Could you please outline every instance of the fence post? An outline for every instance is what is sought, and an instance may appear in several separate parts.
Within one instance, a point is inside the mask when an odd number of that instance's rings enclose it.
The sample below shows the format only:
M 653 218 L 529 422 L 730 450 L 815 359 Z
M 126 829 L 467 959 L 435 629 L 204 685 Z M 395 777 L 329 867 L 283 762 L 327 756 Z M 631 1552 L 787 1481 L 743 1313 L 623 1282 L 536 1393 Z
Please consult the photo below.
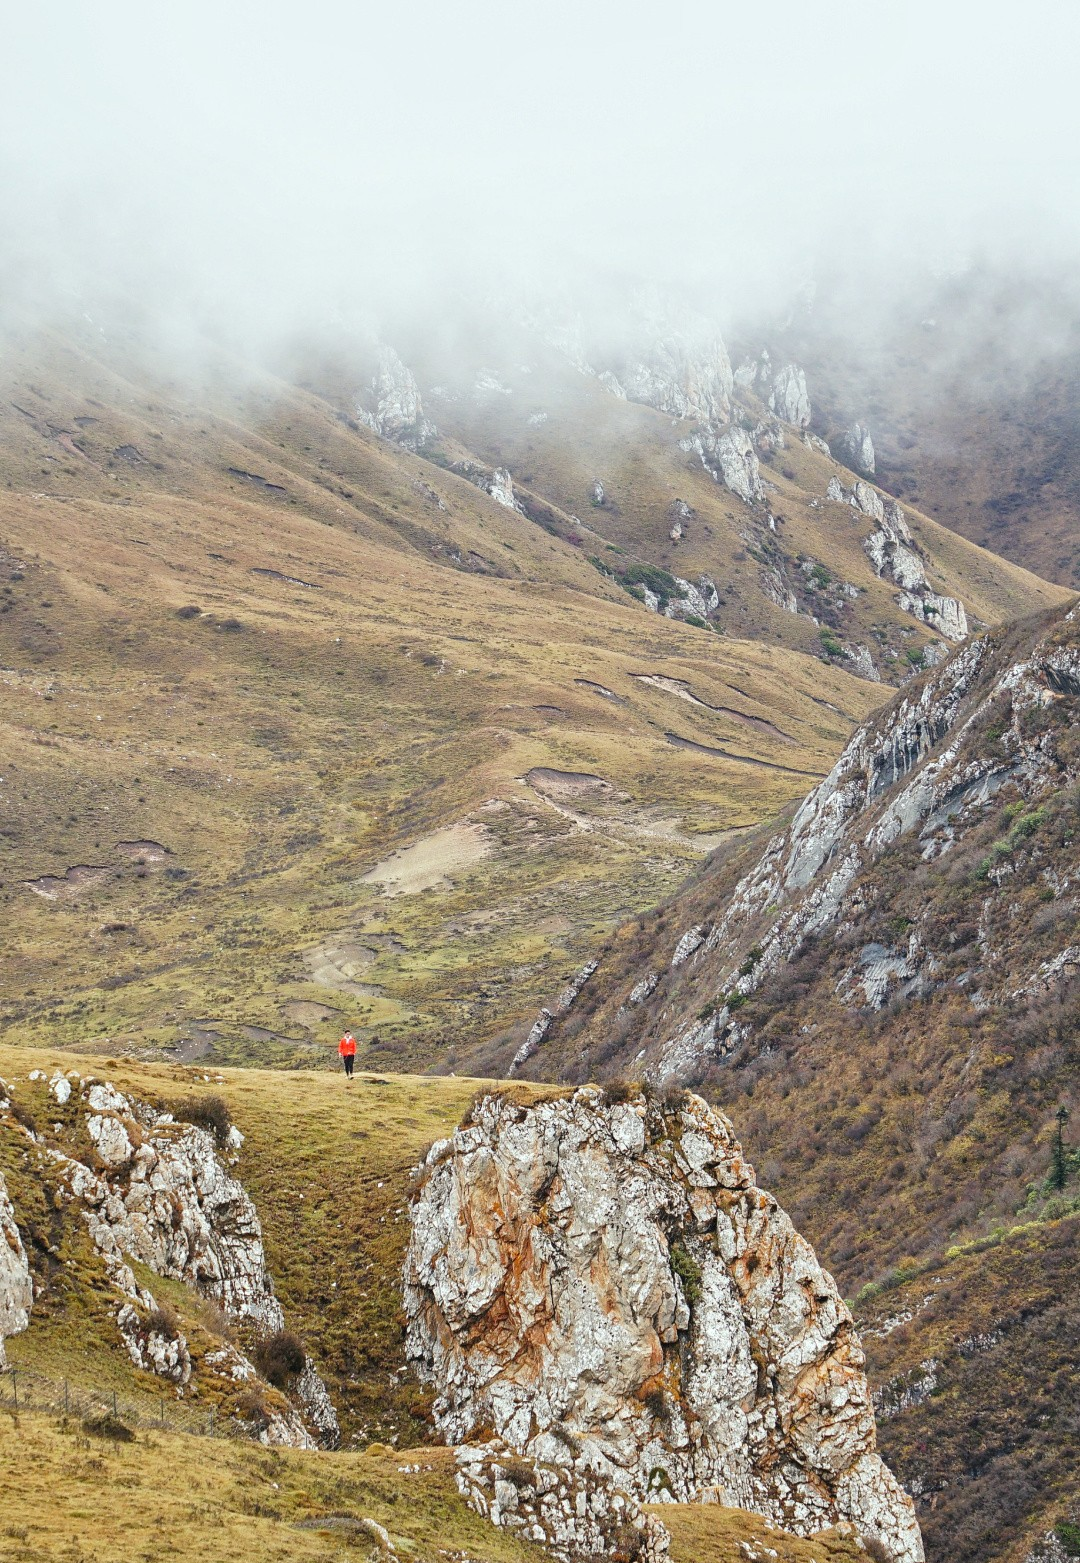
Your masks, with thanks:
M 163 1395 L 160 1399 L 160 1424 L 163 1429 L 165 1425 L 165 1405 L 164 1398 Z
M 64 1392 L 64 1407 L 65 1415 L 67 1415 L 69 1411 L 69 1393 L 68 1382 L 65 1377 L 63 1382 Z
M 12 1366 L 11 1373 L 13 1390 L 14 1404 L 14 1408 L 17 1413 L 18 1410 L 18 1399 L 17 1376 L 17 1370 Z
M 214 1409 L 211 1405 L 210 1412 L 210 1436 L 214 1437 Z
M 113 1413 L 114 1419 L 118 1419 L 117 1398 L 117 1393 L 114 1389 L 112 1393 L 113 1409 Z

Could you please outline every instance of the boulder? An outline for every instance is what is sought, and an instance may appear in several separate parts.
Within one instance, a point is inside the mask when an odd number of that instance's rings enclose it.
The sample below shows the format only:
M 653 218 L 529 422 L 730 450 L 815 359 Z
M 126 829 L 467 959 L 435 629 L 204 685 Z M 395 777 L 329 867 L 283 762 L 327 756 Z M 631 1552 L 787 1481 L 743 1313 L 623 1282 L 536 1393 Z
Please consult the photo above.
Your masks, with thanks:
M 433 1417 L 448 1443 L 481 1446 L 475 1460 L 482 1466 L 486 1439 L 531 1464 L 530 1484 L 540 1491 L 554 1471 L 567 1490 L 565 1552 L 596 1552 L 596 1536 L 575 1532 L 574 1515 L 590 1515 L 607 1532 L 645 1501 L 716 1502 L 749 1509 L 801 1535 L 849 1520 L 899 1563 L 921 1563 L 922 1548 L 913 1505 L 877 1454 L 874 1420 L 859 1343 L 837 1287 L 771 1196 L 758 1189 L 726 1117 L 688 1093 L 668 1103 L 638 1095 L 615 1104 L 592 1087 L 525 1108 L 495 1094 L 482 1099 L 452 1139 L 433 1147 L 422 1167 L 404 1276 L 407 1355 L 434 1390 Z M 487 1487 L 498 1511 L 509 1496 Z

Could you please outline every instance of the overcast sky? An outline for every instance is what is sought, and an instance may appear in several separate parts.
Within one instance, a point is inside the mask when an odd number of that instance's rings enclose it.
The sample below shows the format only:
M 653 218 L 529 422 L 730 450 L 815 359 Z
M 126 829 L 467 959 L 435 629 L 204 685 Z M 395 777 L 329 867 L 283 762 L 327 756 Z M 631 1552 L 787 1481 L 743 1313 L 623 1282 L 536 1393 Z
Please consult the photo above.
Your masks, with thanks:
M 57 0 L 6 8 L 0 70 L 0 277 L 5 298 L 90 297 L 105 281 L 155 309 L 208 312 L 270 332 L 346 315 L 360 303 L 434 288 L 463 275 L 539 285 L 627 272 L 704 289 L 722 312 L 766 300 L 822 261 L 894 272 L 979 249 L 1037 259 L 1080 252 L 1080 128 L 1075 77 L 1080 53 L 1080 5 L 1074 0 L 904 0 L 757 0 L 603 0 L 385 5 L 329 0 L 179 0 L 175 3 Z

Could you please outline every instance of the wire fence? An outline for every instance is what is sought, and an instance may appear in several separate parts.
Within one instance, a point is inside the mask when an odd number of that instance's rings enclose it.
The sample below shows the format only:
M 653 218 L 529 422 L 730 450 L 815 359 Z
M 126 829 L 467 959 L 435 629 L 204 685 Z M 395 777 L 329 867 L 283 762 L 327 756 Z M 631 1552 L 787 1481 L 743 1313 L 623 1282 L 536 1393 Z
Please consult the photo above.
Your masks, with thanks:
M 0 1407 L 14 1412 L 36 1411 L 77 1417 L 100 1436 L 122 1438 L 135 1429 L 181 1432 L 195 1436 L 251 1440 L 252 1430 L 231 1416 L 221 1416 L 212 1405 L 206 1411 L 164 1395 L 136 1400 L 113 1389 L 95 1389 L 63 1379 L 56 1379 L 22 1367 L 8 1365 L 0 1370 Z

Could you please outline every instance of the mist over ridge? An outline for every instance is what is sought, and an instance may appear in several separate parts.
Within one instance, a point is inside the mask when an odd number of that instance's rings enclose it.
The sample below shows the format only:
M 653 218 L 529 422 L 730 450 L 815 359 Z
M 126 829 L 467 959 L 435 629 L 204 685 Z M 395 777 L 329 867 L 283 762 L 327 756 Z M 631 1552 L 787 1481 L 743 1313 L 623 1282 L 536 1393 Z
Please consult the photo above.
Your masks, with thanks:
M 858 311 L 875 318 L 929 274 L 979 266 L 1008 274 L 1067 271 L 1080 248 L 1080 161 L 1074 148 L 1070 67 L 1080 44 L 1080 15 L 1059 0 L 1033 5 L 1021 30 L 1004 4 L 911 5 L 890 14 L 841 1 L 809 10 L 784 0 L 764 17 L 746 6 L 551 5 L 537 11 L 475 2 L 455 9 L 424 4 L 394 16 L 372 6 L 194 3 L 169 16 L 119 0 L 92 9 L 70 1 L 9 19 L 0 121 L 0 307 L 6 317 L 108 314 L 182 350 L 208 331 L 252 350 L 409 319 L 431 326 L 488 299 L 562 300 L 615 331 L 625 296 L 643 283 L 676 296 L 728 329 L 782 313 L 822 276 Z

